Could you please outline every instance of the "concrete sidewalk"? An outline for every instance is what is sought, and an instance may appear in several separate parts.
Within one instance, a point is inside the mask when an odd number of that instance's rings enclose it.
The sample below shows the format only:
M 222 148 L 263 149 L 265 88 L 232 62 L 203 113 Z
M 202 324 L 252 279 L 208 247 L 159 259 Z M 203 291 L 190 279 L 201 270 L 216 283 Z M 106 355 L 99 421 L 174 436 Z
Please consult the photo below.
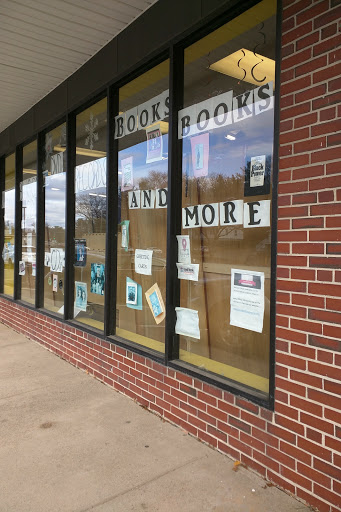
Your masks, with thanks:
M 128 512 L 137 511 L 160 512 L 301 512 L 310 510 L 243 467 L 233 472 L 233 461 L 188 436 L 183 430 L 164 422 L 126 397 L 105 386 L 31 341 L 0 324 L 0 512 Z

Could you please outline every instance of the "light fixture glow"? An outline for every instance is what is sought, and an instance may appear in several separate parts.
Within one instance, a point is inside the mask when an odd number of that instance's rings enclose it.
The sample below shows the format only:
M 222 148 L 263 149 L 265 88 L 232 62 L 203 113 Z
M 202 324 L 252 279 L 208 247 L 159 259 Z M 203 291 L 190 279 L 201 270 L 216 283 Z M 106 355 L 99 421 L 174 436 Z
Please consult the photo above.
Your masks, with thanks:
M 82 148 L 76 147 L 76 153 L 77 155 L 86 156 L 97 158 L 101 158 L 106 156 L 106 152 L 88 149 L 86 148 Z M 64 152 L 66 149 L 66 147 L 60 145 L 56 145 L 55 147 L 54 145 L 54 151 L 59 152 Z
M 243 48 L 210 65 L 209 69 L 231 76 L 239 80 L 247 82 L 258 86 L 275 80 L 275 61 Z
M 233 141 L 234 140 L 236 140 L 236 137 L 232 135 L 229 134 L 225 136 L 225 139 Z
M 51 187 L 51 190 L 55 191 L 59 191 L 61 189 L 59 188 Z

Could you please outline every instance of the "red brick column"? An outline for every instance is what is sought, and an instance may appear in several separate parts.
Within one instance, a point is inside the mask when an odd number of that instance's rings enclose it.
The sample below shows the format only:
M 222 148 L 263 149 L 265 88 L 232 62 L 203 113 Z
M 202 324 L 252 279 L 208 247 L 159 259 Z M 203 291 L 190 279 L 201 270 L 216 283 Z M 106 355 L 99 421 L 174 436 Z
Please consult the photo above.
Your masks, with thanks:
M 280 443 L 281 453 L 296 457 L 296 465 L 292 468 L 283 466 L 281 475 L 295 484 L 297 495 L 323 511 L 339 510 L 341 489 L 341 454 L 341 388 L 340 379 L 341 352 L 341 170 L 341 48 L 341 6 L 338 0 L 324 0 L 316 2 L 310 0 L 288 1 L 284 2 L 283 19 L 282 50 L 279 184 L 278 237 L 276 408 L 276 424 L 292 435 L 289 445 L 285 438 Z

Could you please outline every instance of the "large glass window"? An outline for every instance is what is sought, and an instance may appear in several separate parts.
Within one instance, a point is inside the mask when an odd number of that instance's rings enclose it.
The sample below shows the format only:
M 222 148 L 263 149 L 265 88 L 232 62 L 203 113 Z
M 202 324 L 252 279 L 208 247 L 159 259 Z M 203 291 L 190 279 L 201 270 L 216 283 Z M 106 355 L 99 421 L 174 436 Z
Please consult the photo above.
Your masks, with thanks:
M 271 0 L 265 0 L 185 50 L 184 93 L 184 107 L 179 113 L 179 138 L 182 142 L 182 235 L 179 239 L 179 253 L 181 276 L 181 293 L 180 308 L 177 312 L 177 331 L 180 335 L 180 359 L 203 370 L 227 377 L 240 385 L 255 389 L 264 396 L 269 390 L 270 300 L 271 230 L 271 194 L 273 167 L 274 107 L 275 70 L 276 4 Z
M 65 248 L 65 208 L 66 186 L 66 126 L 65 123 L 46 133 L 45 140 L 44 183 L 45 211 L 44 275 L 44 307 L 49 310 L 63 316 L 64 298 L 64 270 Z
M 107 127 L 107 100 L 103 99 L 78 115 L 76 119 L 76 158 L 75 181 L 75 300 L 74 318 L 78 321 L 102 330 L 104 326 L 105 255 L 106 221 L 106 149 Z
M 169 74 L 169 61 L 167 60 L 121 88 L 119 92 L 119 114 L 115 120 L 115 136 L 118 141 L 118 218 L 116 334 L 122 337 L 158 351 L 164 351 L 165 327 L 166 269 L 167 213 L 168 128 L 169 106 L 168 78 Z
M 14 260 L 15 238 L 15 154 L 12 154 L 5 159 L 5 182 L 4 205 L 4 245 L 2 255 L 4 263 L 4 293 L 13 297 L 14 291 Z
M 20 190 L 22 198 L 22 229 L 21 233 L 22 243 L 22 252 L 19 264 L 19 273 L 21 276 L 21 299 L 34 305 L 35 301 L 35 287 L 36 265 L 36 217 L 37 195 L 37 142 L 35 141 L 23 147 L 23 179 L 20 185 Z

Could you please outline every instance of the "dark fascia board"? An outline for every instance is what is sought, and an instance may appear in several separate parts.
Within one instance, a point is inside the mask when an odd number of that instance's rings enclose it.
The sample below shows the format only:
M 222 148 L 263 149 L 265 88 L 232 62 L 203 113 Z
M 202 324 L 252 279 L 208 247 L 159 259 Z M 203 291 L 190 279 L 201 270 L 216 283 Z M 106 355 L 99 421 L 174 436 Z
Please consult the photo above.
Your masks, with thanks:
M 74 109 L 79 105 L 80 101 L 86 101 L 98 91 L 105 88 L 117 75 L 118 71 L 117 64 L 117 37 L 111 41 L 72 75 L 67 79 L 67 107 L 69 111 Z
M 11 140 L 11 136 L 10 138 L 11 132 L 10 127 L 7 127 L 0 135 L 0 157 L 8 155 L 13 147 L 13 143 Z
M 155 49 L 163 46 L 201 20 L 201 2 L 197 0 L 160 0 L 117 36 L 118 52 L 118 68 L 121 74 L 138 64 L 147 55 L 152 53 Z M 137 36 L 137 34 L 144 34 L 140 40 Z
M 102 91 L 125 73 L 137 66 L 141 61 L 153 56 L 158 49 L 164 49 L 167 44 L 197 28 L 200 23 L 224 12 L 228 9 L 235 7 L 237 0 L 173 0 L 159 0 L 120 33 L 80 68 L 35 105 L 27 112 L 0 134 L 0 156 L 15 150 L 16 145 L 24 143 L 27 138 L 37 134 L 80 105 Z
M 35 120 L 35 130 L 39 131 L 50 126 L 51 124 L 51 120 L 55 120 L 60 118 L 65 112 L 67 108 L 67 80 L 58 86 L 46 96 L 41 100 L 33 107 L 35 114 L 34 116 Z

